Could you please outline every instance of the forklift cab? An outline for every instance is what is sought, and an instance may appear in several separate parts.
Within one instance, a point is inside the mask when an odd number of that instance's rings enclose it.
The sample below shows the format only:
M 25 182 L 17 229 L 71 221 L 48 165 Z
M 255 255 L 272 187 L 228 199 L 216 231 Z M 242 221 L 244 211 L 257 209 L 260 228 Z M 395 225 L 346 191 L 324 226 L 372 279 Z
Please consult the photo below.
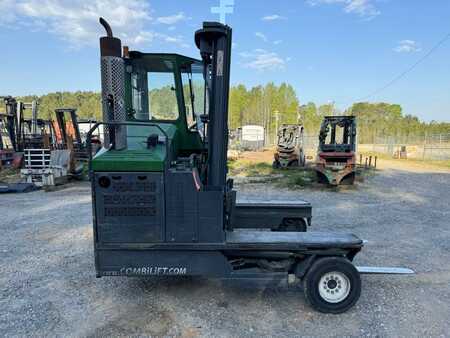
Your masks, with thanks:
M 349 153 L 355 151 L 356 135 L 356 120 L 355 116 L 325 116 L 320 128 L 319 139 L 319 151 L 327 153 L 328 152 L 334 152 Z
M 148 54 L 131 51 L 126 61 L 126 68 L 130 73 L 128 78 L 131 83 L 125 85 L 131 89 L 128 99 L 127 105 L 130 109 L 128 113 L 128 121 L 173 124 L 182 135 L 184 147 L 200 148 L 201 142 L 199 131 L 200 122 L 198 117 L 205 113 L 205 107 L 206 103 L 205 96 L 206 89 L 203 74 L 203 64 L 198 60 L 175 54 Z

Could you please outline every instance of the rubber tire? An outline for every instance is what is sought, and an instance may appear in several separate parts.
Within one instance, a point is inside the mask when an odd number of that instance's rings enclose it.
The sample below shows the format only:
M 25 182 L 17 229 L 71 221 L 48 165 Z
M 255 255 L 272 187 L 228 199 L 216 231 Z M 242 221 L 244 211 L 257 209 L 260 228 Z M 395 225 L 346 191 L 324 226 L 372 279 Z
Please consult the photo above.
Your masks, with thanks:
M 361 294 L 361 282 L 360 275 L 356 268 L 348 259 L 341 257 L 325 257 L 315 261 L 303 279 L 304 294 L 307 301 L 313 308 L 319 312 L 337 314 L 345 312 L 356 304 Z M 324 274 L 333 271 L 344 273 L 350 281 L 351 287 L 350 292 L 346 299 L 338 303 L 330 303 L 324 300 L 320 295 L 318 290 L 318 286 L 320 279 Z
M 300 218 L 295 218 L 291 219 L 287 218 L 288 219 L 283 219 L 282 224 L 279 226 L 277 231 L 288 232 L 306 232 L 307 230 L 307 224 L 304 219 Z
M 353 185 L 355 181 L 355 173 L 350 173 L 341 180 L 340 185 Z
M 296 168 L 300 166 L 299 163 L 299 161 L 297 160 L 291 160 L 293 161 L 289 162 L 288 167 L 291 168 Z
M 322 184 L 329 184 L 328 179 L 327 180 L 326 176 L 319 172 L 316 172 L 316 175 L 317 183 Z

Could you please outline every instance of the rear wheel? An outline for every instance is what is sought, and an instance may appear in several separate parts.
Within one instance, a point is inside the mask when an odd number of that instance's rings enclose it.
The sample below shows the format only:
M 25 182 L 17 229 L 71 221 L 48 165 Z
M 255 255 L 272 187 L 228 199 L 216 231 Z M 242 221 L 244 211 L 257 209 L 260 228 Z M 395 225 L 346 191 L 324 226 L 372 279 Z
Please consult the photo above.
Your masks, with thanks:
M 309 270 L 303 280 L 304 291 L 305 297 L 312 307 L 320 312 L 337 314 L 345 312 L 357 302 L 360 296 L 361 290 L 361 282 L 359 273 L 352 263 L 347 259 L 340 257 L 325 257 L 317 260 Z
M 278 229 L 279 231 L 294 232 L 306 232 L 307 230 L 307 225 L 304 219 L 300 218 L 284 218 L 281 224 Z

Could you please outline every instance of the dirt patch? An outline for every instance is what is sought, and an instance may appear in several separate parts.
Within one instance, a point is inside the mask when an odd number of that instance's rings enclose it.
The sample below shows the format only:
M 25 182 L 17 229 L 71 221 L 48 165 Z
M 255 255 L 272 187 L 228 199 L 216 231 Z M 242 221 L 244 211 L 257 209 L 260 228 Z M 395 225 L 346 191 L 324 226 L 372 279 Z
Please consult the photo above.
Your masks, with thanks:
M 247 151 L 239 153 L 238 158 L 240 160 L 249 161 L 247 162 L 254 163 L 265 163 L 272 164 L 274 157 L 275 148 L 268 148 L 261 151 Z
M 420 161 L 414 160 L 392 159 L 382 158 L 378 160 L 378 169 L 396 169 L 420 173 L 450 173 L 450 163 L 443 161 Z

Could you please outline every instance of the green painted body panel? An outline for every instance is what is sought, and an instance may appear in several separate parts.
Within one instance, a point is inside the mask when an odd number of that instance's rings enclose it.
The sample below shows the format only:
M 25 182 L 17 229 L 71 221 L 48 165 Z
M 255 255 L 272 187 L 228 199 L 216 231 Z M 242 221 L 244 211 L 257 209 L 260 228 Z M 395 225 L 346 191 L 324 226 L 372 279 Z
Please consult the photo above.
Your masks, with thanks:
M 155 149 L 151 150 L 110 150 L 96 156 L 94 158 L 92 162 L 92 170 L 97 171 L 137 172 L 142 171 L 163 171 L 164 169 L 165 150 L 163 145 L 158 145 Z
M 173 153 L 173 148 L 174 141 L 177 137 L 177 130 L 174 125 L 166 123 L 157 123 L 166 135 L 157 127 L 149 126 L 127 126 L 127 149 L 121 150 L 110 150 L 99 153 L 92 159 L 92 169 L 95 171 L 163 171 L 167 155 L 166 152 L 166 145 L 162 143 L 151 149 L 147 149 L 146 141 L 148 136 L 153 134 L 157 134 L 162 137 L 167 135 L 169 144 L 169 151 Z

